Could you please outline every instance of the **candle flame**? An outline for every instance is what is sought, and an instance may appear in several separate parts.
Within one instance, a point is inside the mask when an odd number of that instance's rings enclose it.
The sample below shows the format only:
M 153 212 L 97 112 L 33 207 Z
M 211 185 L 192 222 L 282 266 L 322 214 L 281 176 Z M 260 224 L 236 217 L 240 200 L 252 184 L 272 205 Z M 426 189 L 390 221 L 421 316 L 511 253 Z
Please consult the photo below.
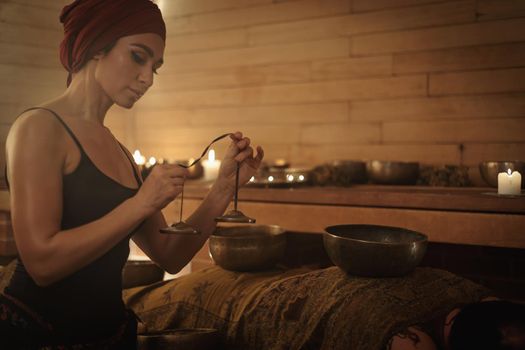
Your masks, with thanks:
M 154 165 L 156 162 L 156 158 L 154 157 L 150 157 L 148 161 L 150 165 Z
M 212 149 L 211 148 L 208 154 L 208 159 L 210 162 L 214 162 L 215 160 L 215 151 Z
M 511 169 L 508 169 L 507 171 L 508 175 L 511 175 L 512 173 Z
M 134 160 L 137 165 L 144 165 L 145 163 L 145 157 L 141 155 L 140 151 L 138 149 L 134 151 L 133 156 Z

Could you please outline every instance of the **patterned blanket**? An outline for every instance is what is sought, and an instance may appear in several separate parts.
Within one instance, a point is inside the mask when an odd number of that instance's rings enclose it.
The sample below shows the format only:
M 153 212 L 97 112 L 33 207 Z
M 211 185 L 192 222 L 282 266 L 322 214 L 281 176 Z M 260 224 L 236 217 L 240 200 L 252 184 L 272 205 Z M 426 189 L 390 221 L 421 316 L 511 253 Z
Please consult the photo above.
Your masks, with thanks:
M 152 331 L 174 328 L 214 328 L 220 331 L 227 349 L 259 349 L 272 350 L 295 349 L 384 349 L 392 336 L 412 325 L 428 322 L 444 315 L 456 306 L 476 301 L 489 295 L 489 291 L 470 281 L 445 271 L 428 268 L 418 268 L 410 275 L 400 278 L 366 278 L 349 276 L 336 267 L 314 270 L 303 268 L 290 270 L 282 269 L 256 273 L 238 273 L 212 267 L 177 279 L 123 291 L 126 304 L 134 310 Z

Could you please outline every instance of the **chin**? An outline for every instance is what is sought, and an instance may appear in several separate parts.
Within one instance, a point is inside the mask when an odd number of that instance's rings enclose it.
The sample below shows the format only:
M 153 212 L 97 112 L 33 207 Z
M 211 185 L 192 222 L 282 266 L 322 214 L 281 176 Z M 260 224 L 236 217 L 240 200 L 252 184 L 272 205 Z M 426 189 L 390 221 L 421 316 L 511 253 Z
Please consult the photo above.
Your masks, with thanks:
M 113 102 L 120 107 L 127 109 L 131 109 L 134 105 L 136 101 L 132 100 L 124 100 L 126 101 L 119 100 L 121 101 L 117 100 Z

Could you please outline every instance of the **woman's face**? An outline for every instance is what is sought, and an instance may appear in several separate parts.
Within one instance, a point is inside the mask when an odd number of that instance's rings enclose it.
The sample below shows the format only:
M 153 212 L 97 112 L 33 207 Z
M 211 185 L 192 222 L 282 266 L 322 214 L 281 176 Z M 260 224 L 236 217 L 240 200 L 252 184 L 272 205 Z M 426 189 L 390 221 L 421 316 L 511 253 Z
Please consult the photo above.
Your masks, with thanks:
M 155 74 L 162 64 L 165 45 L 163 40 L 159 35 L 151 33 L 145 33 L 120 38 L 111 50 L 106 54 L 102 54 L 95 57 L 98 61 L 95 72 L 95 78 L 109 98 L 118 105 L 125 108 L 131 108 L 138 99 L 152 86 Z

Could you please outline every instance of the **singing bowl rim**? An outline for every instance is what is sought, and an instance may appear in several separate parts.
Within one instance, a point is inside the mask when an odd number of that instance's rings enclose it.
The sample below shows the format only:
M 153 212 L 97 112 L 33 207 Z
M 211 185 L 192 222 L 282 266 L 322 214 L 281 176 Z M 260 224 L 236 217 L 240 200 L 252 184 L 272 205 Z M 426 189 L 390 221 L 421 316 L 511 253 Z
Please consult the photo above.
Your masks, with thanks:
M 221 241 L 230 240 L 257 239 L 270 239 L 285 234 L 286 230 L 282 227 L 278 225 L 269 225 L 259 224 L 257 225 L 240 225 L 224 227 L 219 227 L 210 235 L 210 239 Z M 237 230 L 241 230 L 246 231 L 238 235 L 237 235 Z M 257 230 L 262 228 L 269 229 L 262 232 Z M 226 232 L 229 234 L 220 234 Z
M 492 160 L 488 161 L 483 161 L 478 164 L 478 168 L 481 176 L 485 183 L 491 187 L 498 187 L 498 181 L 497 177 L 500 172 L 505 172 L 504 168 L 513 168 L 514 171 L 519 170 L 523 171 L 525 168 L 525 161 L 521 160 Z M 521 188 L 525 188 L 525 182 L 522 181 Z
M 370 160 L 366 162 L 367 166 L 369 164 L 378 163 L 382 165 L 402 165 L 419 166 L 420 164 L 420 162 L 416 161 L 399 161 L 383 160 L 373 159 L 375 160 Z
M 488 161 L 482 161 L 478 164 L 483 165 L 488 165 L 492 163 L 496 164 L 507 163 L 520 163 L 525 166 L 525 161 L 523 160 L 492 160 Z
M 324 234 L 331 237 L 335 239 L 340 239 L 344 241 L 364 243 L 365 244 L 379 245 L 394 246 L 400 246 L 411 245 L 415 243 L 428 242 L 428 236 L 420 232 L 400 227 L 391 226 L 385 225 L 361 224 L 343 224 L 339 225 L 334 225 L 326 227 Z M 401 232 L 414 235 L 417 239 L 411 241 L 405 242 L 387 242 L 375 241 L 353 238 L 342 236 L 328 231 L 334 230 L 351 228 L 356 229 L 361 227 L 365 227 L 369 229 L 375 228 L 380 229 L 385 229 L 390 230 L 393 232 Z

